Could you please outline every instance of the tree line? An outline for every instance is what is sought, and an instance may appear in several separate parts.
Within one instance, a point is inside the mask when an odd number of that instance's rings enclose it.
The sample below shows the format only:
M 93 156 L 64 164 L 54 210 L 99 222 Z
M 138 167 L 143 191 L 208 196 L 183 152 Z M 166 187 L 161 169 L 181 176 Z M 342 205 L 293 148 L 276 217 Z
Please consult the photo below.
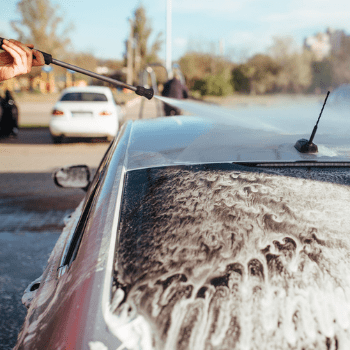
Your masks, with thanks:
M 309 48 L 305 45 L 300 49 L 290 37 L 273 37 L 273 44 L 266 54 L 256 54 L 249 58 L 243 63 L 237 64 L 227 59 L 203 53 L 193 52 L 187 53 L 180 60 L 180 65 L 190 87 L 192 91 L 196 91 L 202 95 L 214 95 L 221 96 L 236 92 L 248 94 L 291 93 L 322 93 L 343 84 L 350 83 L 350 36 L 339 30 L 337 46 L 331 47 L 327 55 L 320 58 Z

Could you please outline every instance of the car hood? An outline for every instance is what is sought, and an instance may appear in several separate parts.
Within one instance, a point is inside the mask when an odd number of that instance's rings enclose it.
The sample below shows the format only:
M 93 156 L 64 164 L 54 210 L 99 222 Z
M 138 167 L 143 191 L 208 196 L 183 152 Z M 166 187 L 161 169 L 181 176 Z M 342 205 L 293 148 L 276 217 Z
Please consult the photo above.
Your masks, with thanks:
M 349 226 L 350 176 L 347 170 L 336 173 L 330 169 L 256 169 L 230 164 L 192 165 L 130 171 L 127 175 L 118 234 L 112 306 L 115 321 L 109 325 L 127 349 L 292 349 L 313 348 L 317 349 L 350 348 L 350 245 Z

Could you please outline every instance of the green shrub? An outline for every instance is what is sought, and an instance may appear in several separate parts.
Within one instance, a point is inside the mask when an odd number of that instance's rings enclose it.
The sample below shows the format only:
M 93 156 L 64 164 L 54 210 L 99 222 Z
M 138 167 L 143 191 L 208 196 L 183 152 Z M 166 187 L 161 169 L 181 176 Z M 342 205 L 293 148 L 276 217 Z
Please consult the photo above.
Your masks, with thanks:
M 194 83 L 193 90 L 200 92 L 201 96 L 211 95 L 212 96 L 226 96 L 233 93 L 233 89 L 229 79 L 226 78 L 225 74 L 221 73 L 216 75 L 210 75 L 203 79 L 197 80 Z

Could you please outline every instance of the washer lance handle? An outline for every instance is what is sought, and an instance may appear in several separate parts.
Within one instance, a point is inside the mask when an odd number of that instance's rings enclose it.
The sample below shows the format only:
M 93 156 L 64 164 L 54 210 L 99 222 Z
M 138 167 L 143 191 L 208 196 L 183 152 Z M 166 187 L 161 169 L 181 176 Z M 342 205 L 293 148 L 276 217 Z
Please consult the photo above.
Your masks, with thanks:
M 125 88 L 133 91 L 137 94 L 145 97 L 150 100 L 154 95 L 154 91 L 152 87 L 148 89 L 142 86 L 133 86 L 105 76 L 84 69 L 52 58 L 52 55 L 41 51 L 37 50 L 43 54 L 46 65 L 52 64 L 84 74 L 100 80 L 105 81 L 111 84 Z M 0 37 L 0 49 L 2 46 L 4 38 Z

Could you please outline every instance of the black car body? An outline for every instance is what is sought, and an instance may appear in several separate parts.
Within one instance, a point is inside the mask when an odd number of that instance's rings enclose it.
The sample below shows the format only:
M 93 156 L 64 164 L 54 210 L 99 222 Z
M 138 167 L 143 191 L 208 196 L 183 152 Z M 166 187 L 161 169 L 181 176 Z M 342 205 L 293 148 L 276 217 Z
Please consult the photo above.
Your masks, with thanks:
M 300 138 L 309 136 L 316 116 L 310 114 L 310 119 L 294 124 L 290 121 L 285 122 L 285 133 L 279 130 L 283 123 L 271 128 L 266 119 L 246 120 L 238 117 L 230 124 L 221 124 L 195 117 L 174 117 L 126 123 L 112 143 L 89 186 L 85 199 L 72 215 L 54 249 L 41 279 L 29 287 L 25 296 L 29 310 L 15 349 L 339 349 L 350 348 L 350 186 L 350 144 L 348 136 L 349 122 L 335 125 L 330 119 L 322 124 L 323 130 L 314 138 L 320 152 L 313 154 L 302 154 L 293 145 Z

